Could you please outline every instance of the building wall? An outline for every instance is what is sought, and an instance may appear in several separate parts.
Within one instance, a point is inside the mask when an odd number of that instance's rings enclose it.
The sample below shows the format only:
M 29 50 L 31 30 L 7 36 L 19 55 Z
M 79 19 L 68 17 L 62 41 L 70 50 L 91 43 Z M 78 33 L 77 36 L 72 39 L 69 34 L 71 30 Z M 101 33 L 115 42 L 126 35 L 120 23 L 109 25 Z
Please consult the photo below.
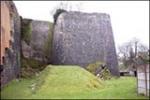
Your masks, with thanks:
M 52 34 L 52 28 L 51 30 L 52 26 L 52 23 L 48 22 L 49 21 L 44 21 L 28 19 L 22 19 L 22 26 L 23 28 L 24 26 L 24 30 L 22 30 L 23 34 L 24 32 L 23 31 L 26 31 L 25 29 L 31 30 L 26 33 L 26 34 L 28 34 L 28 38 L 31 38 L 28 40 L 29 42 L 26 41 L 25 37 L 22 37 L 22 42 L 21 47 L 22 45 L 22 51 L 23 57 L 27 58 L 31 58 L 41 62 L 46 63 L 50 62 L 49 59 L 50 61 L 51 52 L 50 54 L 51 44 L 52 38 L 51 40 Z
M 112 74 L 115 75 L 119 76 L 118 65 L 114 40 L 111 24 L 110 17 L 108 14 L 102 13 L 92 13 L 72 12 L 65 12 L 61 14 L 60 14 L 58 18 L 54 27 L 53 42 L 52 55 L 53 53 L 53 64 L 60 64 L 75 65 L 79 65 L 83 67 L 85 67 L 89 64 L 97 62 L 97 61 L 106 62 Z
M 1 61 L 0 64 L 3 65 L 4 63 L 3 64 L 4 60 L 3 62 L 5 55 L 5 49 L 8 48 L 9 48 L 10 44 L 9 43 L 11 35 L 10 37 L 11 26 L 10 23 L 11 23 L 10 20 L 10 13 L 9 8 L 7 3 L 3 1 L 1 1 L 1 56 L 0 54 L 1 58 L 0 56 Z
M 1 73 L 1 87 L 2 87 L 10 81 L 18 76 L 19 76 L 20 68 L 20 17 L 14 4 L 12 1 L 1 1 L 1 32 L 2 30 L 1 37 L 1 67 L 0 65 Z

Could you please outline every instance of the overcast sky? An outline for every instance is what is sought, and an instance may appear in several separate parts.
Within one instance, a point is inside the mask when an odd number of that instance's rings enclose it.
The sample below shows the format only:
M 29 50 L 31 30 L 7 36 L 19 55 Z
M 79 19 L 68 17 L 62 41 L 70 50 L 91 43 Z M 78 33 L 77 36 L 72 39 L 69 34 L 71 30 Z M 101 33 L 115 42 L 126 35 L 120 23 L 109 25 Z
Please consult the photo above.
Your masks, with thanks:
M 113 31 L 115 40 L 116 46 L 117 47 L 123 43 L 128 41 L 134 37 L 138 38 L 141 42 L 148 46 L 149 46 L 149 1 L 67 1 L 72 5 L 72 9 L 74 10 L 78 10 L 79 9 L 84 12 L 93 12 L 106 13 L 110 14 Z M 20 15 L 24 18 L 29 18 L 33 19 L 42 20 L 53 22 L 53 18 L 51 13 L 54 8 L 61 2 L 57 1 L 14 1 Z M 76 7 L 80 4 L 79 3 L 81 4 L 80 7 Z

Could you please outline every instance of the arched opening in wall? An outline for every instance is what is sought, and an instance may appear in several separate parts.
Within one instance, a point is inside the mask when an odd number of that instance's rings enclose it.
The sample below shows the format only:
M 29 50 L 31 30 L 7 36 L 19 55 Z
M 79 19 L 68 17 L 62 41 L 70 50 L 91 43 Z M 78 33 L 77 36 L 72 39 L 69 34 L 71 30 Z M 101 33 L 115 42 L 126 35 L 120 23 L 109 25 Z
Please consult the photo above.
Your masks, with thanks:
M 5 64 L 5 57 L 3 55 L 2 60 L 2 64 Z
M 12 42 L 13 41 L 9 40 L 9 47 L 12 48 Z
M 5 55 L 8 51 L 8 48 L 6 46 L 5 51 Z
M 5 63 L 5 57 L 3 56 L 1 60 L 2 60 L 2 63 L 0 65 L 0 72 L 4 71 L 3 70 L 3 66 Z M 2 75 L 1 74 L 1 76 L 2 76 Z
M 14 7 L 11 3 L 10 8 L 10 13 L 9 13 L 11 18 L 12 18 L 14 13 L 13 14 L 14 8 Z
M 11 19 L 13 16 L 13 12 L 11 10 L 9 14 L 10 16 Z

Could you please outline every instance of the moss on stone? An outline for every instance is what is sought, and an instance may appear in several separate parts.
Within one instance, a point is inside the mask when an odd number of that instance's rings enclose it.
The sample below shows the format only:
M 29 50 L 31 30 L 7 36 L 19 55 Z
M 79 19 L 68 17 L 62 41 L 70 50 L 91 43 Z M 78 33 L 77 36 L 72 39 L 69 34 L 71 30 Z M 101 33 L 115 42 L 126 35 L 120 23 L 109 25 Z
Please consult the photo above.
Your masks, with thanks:
M 21 77 L 25 77 L 26 78 L 34 76 L 34 75 L 45 68 L 45 64 L 44 63 L 39 61 L 32 58 L 28 58 L 22 57 L 21 62 Z
M 53 31 L 52 33 L 53 28 L 53 24 L 51 23 L 49 23 L 49 31 L 47 39 L 45 41 L 43 49 L 44 55 L 47 59 L 50 59 L 52 50 L 52 37 Z
M 31 39 L 32 28 L 31 24 L 32 20 L 28 20 L 27 19 L 20 21 L 22 22 L 21 25 L 21 39 L 24 40 L 29 46 Z

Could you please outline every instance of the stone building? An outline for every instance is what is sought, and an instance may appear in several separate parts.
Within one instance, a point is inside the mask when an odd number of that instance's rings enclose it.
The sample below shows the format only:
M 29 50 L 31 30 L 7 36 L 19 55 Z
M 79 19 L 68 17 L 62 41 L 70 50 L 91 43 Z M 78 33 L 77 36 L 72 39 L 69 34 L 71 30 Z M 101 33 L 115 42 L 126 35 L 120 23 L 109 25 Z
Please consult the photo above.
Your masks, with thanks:
M 31 58 L 41 62 L 46 63 L 50 62 L 51 51 L 52 31 L 51 33 L 52 27 L 52 23 L 51 23 L 47 21 L 34 20 L 30 19 L 25 19 L 25 18 L 21 20 L 22 31 L 22 35 L 21 44 L 23 57 L 27 58 Z
M 54 27 L 53 42 L 52 54 L 53 56 L 53 64 L 79 65 L 85 67 L 90 63 L 94 63 L 98 61 L 105 62 L 109 68 L 112 74 L 115 75 L 119 76 L 118 65 L 117 57 L 116 52 L 115 45 L 112 28 L 111 25 L 110 17 L 108 14 L 102 13 L 92 13 L 72 12 L 62 12 L 58 17 Z
M 19 75 L 20 61 L 20 18 L 18 14 L 17 10 L 13 2 L 11 1 L 1 1 L 1 32 L 0 37 L 1 35 L 0 46 L 1 52 L 0 57 L 0 61 L 1 79 L 1 87 L 8 82 Z
M 11 24 L 10 19 L 10 13 L 7 3 L 3 2 L 1 2 L 1 60 L 0 64 L 3 65 L 4 63 L 5 49 L 5 48 L 9 48 L 10 47 L 10 43 L 9 43 L 11 40 L 11 34 L 10 30 L 11 32 L 11 27 L 10 22 Z
M 24 57 L 28 58 L 32 58 L 41 61 L 45 63 L 79 65 L 84 67 L 91 63 L 94 63 L 98 61 L 106 62 L 110 70 L 113 75 L 119 75 L 118 69 L 118 65 L 113 35 L 110 18 L 109 14 L 99 13 L 92 13 L 92 14 L 77 12 L 64 12 L 59 15 L 55 25 L 54 30 L 52 23 L 47 22 L 43 21 L 24 19 L 20 17 L 14 4 L 12 1 L 1 1 L 1 19 L 0 50 L 1 48 L 0 55 L 0 60 L 1 82 L 1 88 L 11 80 L 19 76 L 20 72 L 20 68 L 21 64 L 20 65 L 21 52 Z M 25 22 L 29 23 L 29 25 L 31 29 L 27 29 L 28 31 L 25 37 L 23 37 L 23 29 L 24 25 L 21 25 Z M 53 35 L 51 30 L 55 31 L 54 32 Z M 52 53 L 52 58 L 51 56 Z

